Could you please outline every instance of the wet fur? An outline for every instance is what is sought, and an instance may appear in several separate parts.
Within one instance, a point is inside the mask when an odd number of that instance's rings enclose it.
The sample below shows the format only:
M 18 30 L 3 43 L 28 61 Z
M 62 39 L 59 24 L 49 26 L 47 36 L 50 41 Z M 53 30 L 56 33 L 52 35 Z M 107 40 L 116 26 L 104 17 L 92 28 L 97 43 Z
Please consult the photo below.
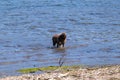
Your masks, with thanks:
M 53 44 L 54 48 L 57 44 L 57 48 L 61 46 L 62 44 L 63 48 L 66 41 L 66 33 L 60 33 L 62 34 L 57 34 L 52 37 Z

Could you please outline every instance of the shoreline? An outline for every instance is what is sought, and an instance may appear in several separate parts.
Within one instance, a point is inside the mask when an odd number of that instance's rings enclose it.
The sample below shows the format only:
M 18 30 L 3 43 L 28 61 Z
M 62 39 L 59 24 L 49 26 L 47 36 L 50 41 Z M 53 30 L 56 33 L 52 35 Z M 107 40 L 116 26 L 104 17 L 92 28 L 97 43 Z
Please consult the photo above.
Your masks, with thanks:
M 42 74 L 25 74 L 18 76 L 11 76 L 3 78 L 0 78 L 0 80 L 120 80 L 120 65 L 111 65 L 109 66 L 101 66 L 97 67 L 83 68 L 72 69 L 65 71 L 67 70 L 63 71 L 65 70 L 56 70 L 48 72 L 46 72 Z

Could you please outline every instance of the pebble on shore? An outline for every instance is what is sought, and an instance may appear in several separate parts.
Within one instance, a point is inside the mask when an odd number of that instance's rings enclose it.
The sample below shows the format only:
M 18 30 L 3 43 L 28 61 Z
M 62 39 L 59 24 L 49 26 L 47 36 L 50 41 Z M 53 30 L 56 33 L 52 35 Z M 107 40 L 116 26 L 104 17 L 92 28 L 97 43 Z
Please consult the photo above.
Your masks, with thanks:
M 32 74 L 27 74 L 19 76 L 14 76 L 3 78 L 0 79 L 1 80 L 120 80 L 120 65 L 118 65 L 114 66 L 101 67 L 97 68 L 81 68 L 77 70 L 65 71 L 66 72 L 62 71 L 64 72 L 59 71 L 55 72 L 54 71 L 49 73 L 37 74 L 36 75 Z

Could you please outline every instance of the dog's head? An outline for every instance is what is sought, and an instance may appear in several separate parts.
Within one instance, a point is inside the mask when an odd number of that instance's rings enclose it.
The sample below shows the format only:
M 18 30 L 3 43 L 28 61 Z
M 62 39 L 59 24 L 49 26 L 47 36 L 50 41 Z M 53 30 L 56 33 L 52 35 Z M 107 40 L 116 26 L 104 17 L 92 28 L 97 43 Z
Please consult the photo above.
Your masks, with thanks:
M 65 40 L 66 38 L 66 33 L 61 33 L 59 37 L 61 40 Z

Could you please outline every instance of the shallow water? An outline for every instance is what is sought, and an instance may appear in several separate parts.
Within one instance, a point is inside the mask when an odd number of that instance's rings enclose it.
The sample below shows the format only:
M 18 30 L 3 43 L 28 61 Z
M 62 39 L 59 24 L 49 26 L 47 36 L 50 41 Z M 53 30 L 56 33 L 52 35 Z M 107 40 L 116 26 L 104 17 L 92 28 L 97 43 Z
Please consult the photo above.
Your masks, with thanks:
M 61 1 L 53 0 L 0 0 L 0 77 L 11 75 L 14 75 L 19 74 L 15 71 L 22 68 L 40 67 L 45 66 L 50 66 L 59 65 L 59 61 L 61 58 L 64 63 L 63 65 L 74 65 L 78 64 L 85 65 L 91 65 L 91 66 L 95 65 L 116 64 L 120 64 L 120 4 L 119 6 L 120 1 L 118 0 L 63 0 L 59 0 Z M 67 41 L 65 45 L 65 48 L 54 49 L 50 48 L 52 47 L 52 43 L 51 38 L 53 34 L 59 33 L 62 32 L 66 32 L 67 34 Z

